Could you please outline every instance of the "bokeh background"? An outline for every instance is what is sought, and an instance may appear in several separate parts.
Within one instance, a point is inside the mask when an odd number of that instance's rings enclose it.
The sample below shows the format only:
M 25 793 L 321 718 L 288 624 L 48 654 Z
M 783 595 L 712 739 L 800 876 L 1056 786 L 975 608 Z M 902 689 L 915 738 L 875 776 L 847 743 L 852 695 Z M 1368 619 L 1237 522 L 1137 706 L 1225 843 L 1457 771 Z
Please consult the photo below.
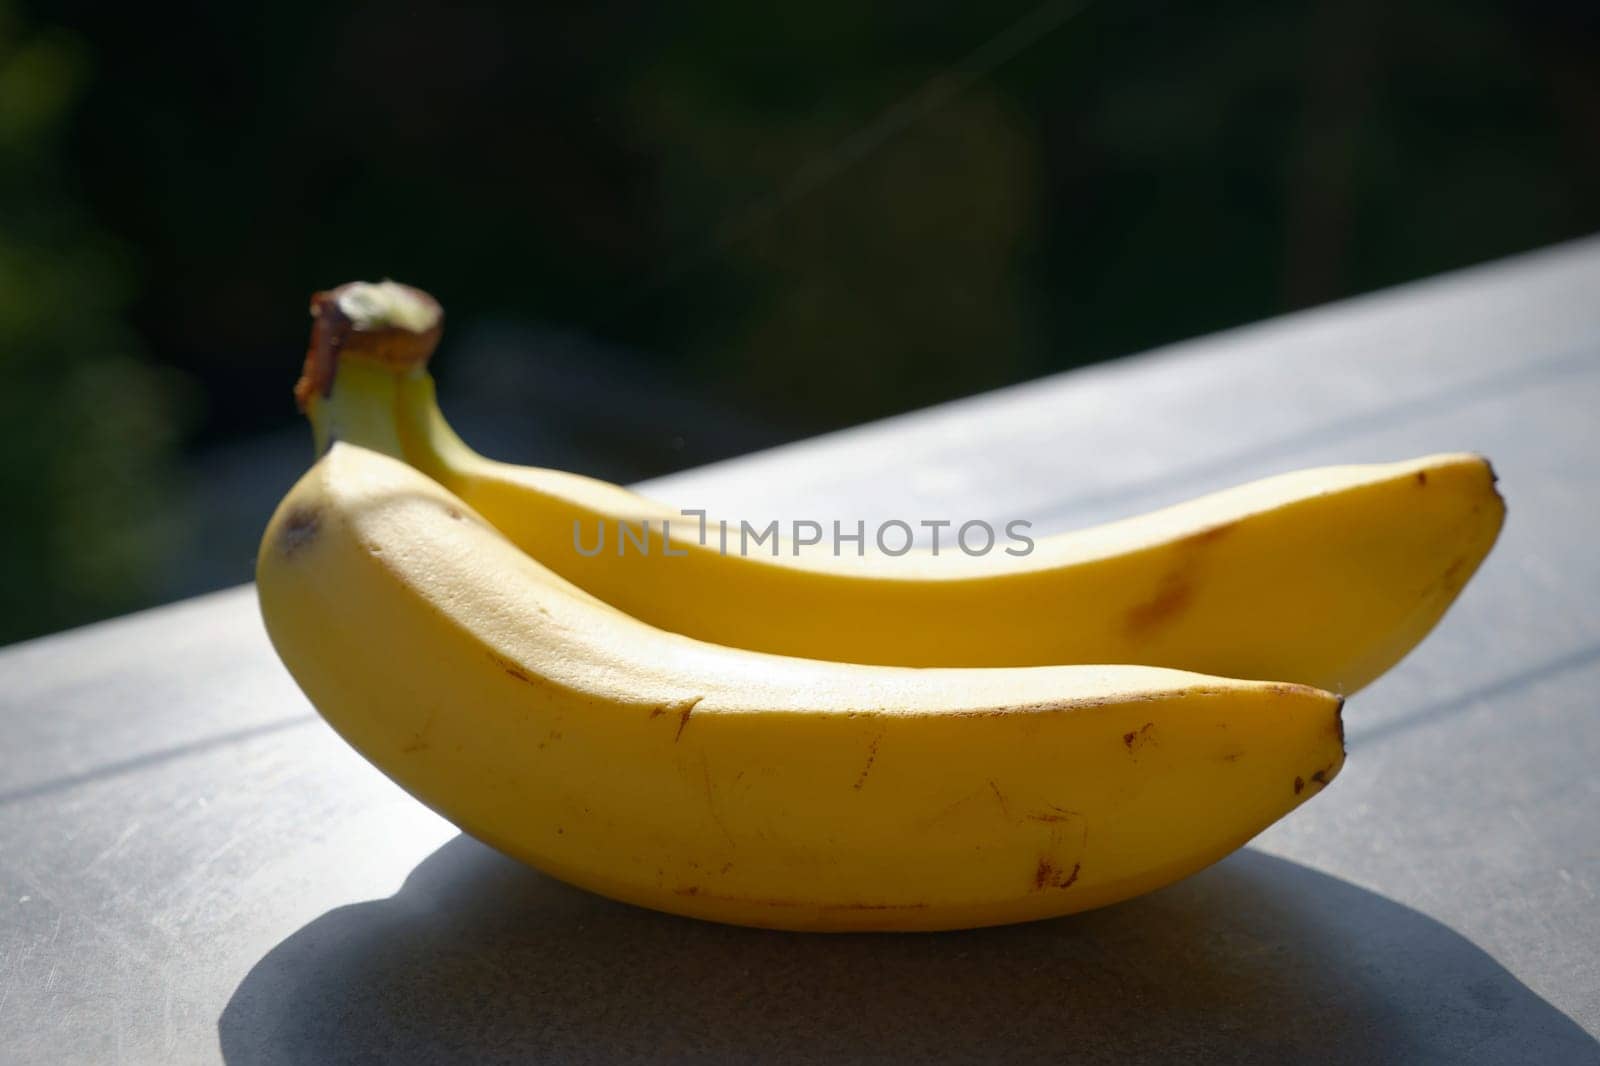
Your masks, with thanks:
M 248 579 L 258 530 L 311 451 L 289 395 L 305 340 L 308 292 L 353 278 L 395 277 L 433 290 L 451 316 L 437 365 L 446 408 L 486 452 L 629 481 L 1600 230 L 1600 6 L 1589 0 L 1326 0 L 1207 4 L 777 0 L 773 3 L 359 4 L 278 0 L 186 5 L 0 0 L 0 643 Z

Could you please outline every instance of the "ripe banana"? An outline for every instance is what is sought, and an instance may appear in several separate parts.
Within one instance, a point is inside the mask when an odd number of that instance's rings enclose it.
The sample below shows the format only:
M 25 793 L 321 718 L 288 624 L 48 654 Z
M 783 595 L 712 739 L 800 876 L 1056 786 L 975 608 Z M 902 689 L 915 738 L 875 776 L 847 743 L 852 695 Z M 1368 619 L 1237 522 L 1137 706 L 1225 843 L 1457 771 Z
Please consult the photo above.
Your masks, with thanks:
M 1042 918 L 1111 903 L 1172 882 L 1222 857 L 1322 788 L 1342 767 L 1340 698 L 1305 686 L 1227 680 L 1137 665 L 925 670 L 812 661 L 717 646 L 648 626 L 567 582 L 512 544 L 460 498 L 404 463 L 355 444 L 334 443 L 276 509 L 261 546 L 257 572 L 261 609 L 274 646 L 312 702 L 356 749 L 424 802 L 472 834 L 562 879 L 615 898 L 689 916 L 784 929 L 945 929 Z M 1325 617 L 1326 603 L 1295 601 L 1311 627 Z
M 1432 629 L 1493 545 L 1506 513 L 1487 461 L 1473 455 L 1439 455 L 1388 465 L 1329 467 L 1270 478 L 1135 518 L 1039 540 L 1030 555 L 835 555 L 784 546 L 777 555 L 723 553 L 717 537 L 701 543 L 697 521 L 613 485 L 569 473 L 497 463 L 475 454 L 444 422 L 425 365 L 441 330 L 439 306 L 419 291 L 388 283 L 351 285 L 316 297 L 314 338 L 298 393 L 323 445 L 333 439 L 355 441 L 404 459 L 452 490 L 514 543 L 553 571 L 644 622 L 704 640 L 780 654 L 872 664 L 916 666 L 1015 666 L 1102 662 L 1147 664 L 1234 677 L 1285 679 L 1348 694 L 1390 668 Z M 599 527 L 611 528 L 617 550 L 586 556 L 575 545 L 575 526 L 589 539 Z M 648 525 L 648 552 L 626 549 L 617 530 Z M 661 536 L 669 525 L 671 558 Z

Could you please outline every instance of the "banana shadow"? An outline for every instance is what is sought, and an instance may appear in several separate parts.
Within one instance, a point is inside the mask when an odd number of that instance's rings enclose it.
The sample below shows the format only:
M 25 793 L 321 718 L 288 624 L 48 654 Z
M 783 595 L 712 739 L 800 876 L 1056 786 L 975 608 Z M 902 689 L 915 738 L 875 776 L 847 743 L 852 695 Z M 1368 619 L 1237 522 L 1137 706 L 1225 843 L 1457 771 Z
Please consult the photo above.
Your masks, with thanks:
M 593 897 L 514 863 L 467 837 L 457 837 L 421 863 L 394 897 L 332 910 L 290 937 L 257 963 L 235 991 L 219 1022 L 222 1052 L 230 1066 L 269 1064 L 683 1061 L 1143 1062 L 1594 1063 L 1600 1044 L 1462 936 L 1419 912 L 1305 866 L 1248 850 L 1170 889 L 1102 911 L 1028 925 L 946 934 L 811 936 L 739 929 L 665 916 Z

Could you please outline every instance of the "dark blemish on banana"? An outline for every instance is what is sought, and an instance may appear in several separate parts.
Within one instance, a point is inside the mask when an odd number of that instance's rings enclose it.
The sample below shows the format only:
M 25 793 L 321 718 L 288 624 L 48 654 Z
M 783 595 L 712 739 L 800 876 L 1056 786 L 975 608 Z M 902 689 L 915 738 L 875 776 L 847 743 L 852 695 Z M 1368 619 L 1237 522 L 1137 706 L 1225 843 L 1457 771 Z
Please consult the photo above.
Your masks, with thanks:
M 1298 795 L 1302 793 L 1305 785 L 1304 779 L 1298 776 L 1295 776 L 1293 784 L 1293 788 L 1294 794 Z
M 500 656 L 490 652 L 489 656 L 505 673 L 519 681 L 529 684 L 533 684 L 533 678 L 515 664 Z
M 1070 871 L 1063 872 L 1048 856 L 1041 858 L 1035 871 L 1034 882 L 1034 890 L 1041 890 L 1048 887 L 1061 888 L 1068 888 L 1077 880 L 1082 863 L 1075 863 Z
M 280 552 L 286 558 L 292 558 L 316 539 L 320 529 L 320 513 L 315 507 L 295 507 L 286 517 L 277 537 Z
M 1144 724 L 1140 729 L 1123 734 L 1123 742 L 1131 753 L 1149 744 L 1154 743 L 1153 732 L 1153 722 Z
M 1131 634 L 1140 635 L 1159 625 L 1170 621 L 1186 609 L 1193 597 L 1195 570 L 1203 556 L 1203 549 L 1231 533 L 1240 524 L 1237 520 L 1210 527 L 1189 535 L 1177 543 L 1180 553 L 1177 563 L 1164 577 L 1151 599 L 1128 608 L 1124 620 L 1125 629 Z
M 1125 616 L 1125 629 L 1132 634 L 1142 634 L 1175 617 L 1185 609 L 1192 598 L 1193 590 L 1189 567 L 1185 566 L 1164 578 L 1155 595 L 1147 601 L 1135 605 L 1128 610 Z
M 854 784 L 853 788 L 858 791 L 862 789 L 875 762 L 882 737 L 880 733 L 872 739 L 867 752 L 865 764 Z
M 688 723 L 693 712 L 704 697 L 697 696 L 687 702 L 680 710 L 680 720 L 674 736 L 674 744 L 678 741 Z
M 1428 477 L 1426 471 L 1417 471 L 1415 475 L 1416 484 L 1420 487 L 1426 486 L 1428 482 Z
M 1003 816 L 1009 820 L 1011 817 L 1007 800 L 994 779 L 989 779 L 988 784 L 996 799 L 1001 809 Z

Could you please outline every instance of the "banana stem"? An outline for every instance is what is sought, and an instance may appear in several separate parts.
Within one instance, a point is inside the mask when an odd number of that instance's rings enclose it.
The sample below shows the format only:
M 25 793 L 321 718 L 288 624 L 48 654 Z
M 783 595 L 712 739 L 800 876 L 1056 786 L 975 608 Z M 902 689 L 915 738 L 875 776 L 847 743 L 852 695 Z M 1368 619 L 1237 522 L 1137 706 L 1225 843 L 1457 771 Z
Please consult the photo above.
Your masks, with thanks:
M 397 427 L 411 464 L 442 483 L 449 484 L 456 478 L 495 465 L 471 448 L 446 421 L 437 404 L 433 378 L 425 372 L 416 372 L 397 379 L 395 409 Z
M 405 450 L 396 425 L 397 382 L 394 374 L 380 367 L 354 360 L 345 360 L 339 368 L 328 395 L 313 395 L 309 400 L 306 413 L 311 421 L 317 455 L 322 456 L 335 443 L 341 441 L 354 444 L 404 460 Z
M 422 375 L 442 332 L 443 309 L 428 293 L 390 281 L 377 283 L 353 282 L 313 296 L 311 310 L 314 322 L 302 375 L 295 388 L 296 401 L 312 422 L 318 456 L 338 441 L 348 441 L 403 459 L 405 454 L 395 421 L 399 377 Z

